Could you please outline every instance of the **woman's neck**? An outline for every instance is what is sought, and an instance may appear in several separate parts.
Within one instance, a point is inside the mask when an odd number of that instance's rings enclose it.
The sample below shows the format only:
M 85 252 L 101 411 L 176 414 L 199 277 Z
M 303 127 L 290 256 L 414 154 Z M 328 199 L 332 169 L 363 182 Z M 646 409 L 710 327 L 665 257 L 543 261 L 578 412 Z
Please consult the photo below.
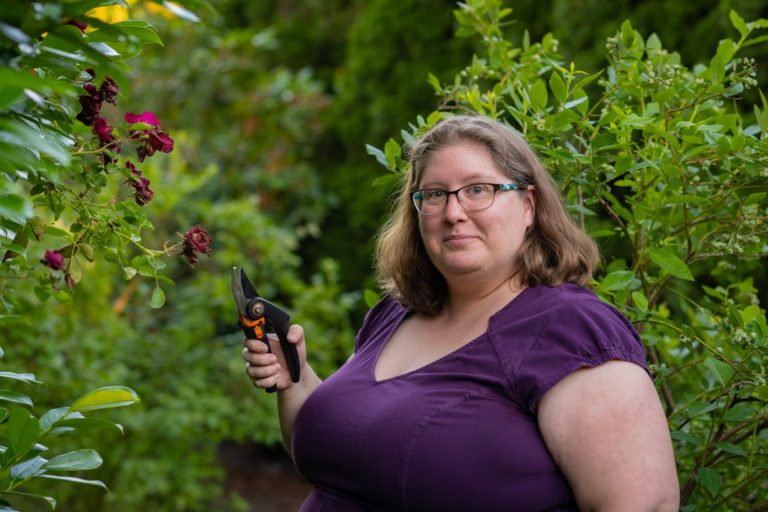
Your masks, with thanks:
M 465 318 L 480 315 L 486 318 L 489 317 L 502 308 L 517 296 L 526 287 L 518 279 L 512 278 L 485 286 L 466 286 L 450 288 L 449 299 L 443 312 L 443 318 L 448 322 L 459 321 Z

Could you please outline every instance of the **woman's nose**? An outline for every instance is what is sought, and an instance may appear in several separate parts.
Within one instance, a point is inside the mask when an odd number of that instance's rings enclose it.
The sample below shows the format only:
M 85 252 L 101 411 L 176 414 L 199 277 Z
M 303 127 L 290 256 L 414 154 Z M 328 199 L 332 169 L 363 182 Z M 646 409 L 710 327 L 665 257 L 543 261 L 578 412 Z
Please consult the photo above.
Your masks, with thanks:
M 444 214 L 447 219 L 452 221 L 457 219 L 466 218 L 466 211 L 462 203 L 460 202 L 458 194 L 449 194 L 447 199 L 447 203 L 445 209 Z

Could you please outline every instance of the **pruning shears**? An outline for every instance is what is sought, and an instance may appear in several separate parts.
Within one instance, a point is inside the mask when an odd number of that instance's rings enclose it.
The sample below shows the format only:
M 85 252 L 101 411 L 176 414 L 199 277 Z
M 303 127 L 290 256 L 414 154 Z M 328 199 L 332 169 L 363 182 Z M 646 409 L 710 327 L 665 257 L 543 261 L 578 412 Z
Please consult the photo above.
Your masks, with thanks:
M 259 295 L 248 279 L 243 268 L 235 266 L 232 270 L 232 292 L 237 308 L 239 316 L 239 323 L 244 333 L 247 338 L 260 340 L 267 345 L 268 352 L 272 352 L 268 332 L 277 334 L 285 359 L 292 382 L 298 382 L 300 377 L 299 359 L 296 346 L 287 340 L 287 334 L 290 316 L 284 311 Z M 278 389 L 274 386 L 265 391 L 274 392 Z

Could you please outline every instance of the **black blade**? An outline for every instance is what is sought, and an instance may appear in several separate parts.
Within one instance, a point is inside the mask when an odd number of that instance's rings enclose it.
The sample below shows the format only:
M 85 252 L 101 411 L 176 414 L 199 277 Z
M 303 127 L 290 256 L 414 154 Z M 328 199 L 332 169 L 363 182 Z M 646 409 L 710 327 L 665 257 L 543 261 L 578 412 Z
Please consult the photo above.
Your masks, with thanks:
M 238 313 L 242 316 L 246 316 L 246 308 L 248 299 L 246 298 L 241 284 L 240 273 L 241 269 L 233 266 L 231 284 L 233 297 L 238 309 Z
M 245 272 L 241 266 L 240 271 L 240 277 L 242 289 L 244 293 L 246 298 L 249 299 L 255 297 L 259 297 L 259 295 L 250 282 Z

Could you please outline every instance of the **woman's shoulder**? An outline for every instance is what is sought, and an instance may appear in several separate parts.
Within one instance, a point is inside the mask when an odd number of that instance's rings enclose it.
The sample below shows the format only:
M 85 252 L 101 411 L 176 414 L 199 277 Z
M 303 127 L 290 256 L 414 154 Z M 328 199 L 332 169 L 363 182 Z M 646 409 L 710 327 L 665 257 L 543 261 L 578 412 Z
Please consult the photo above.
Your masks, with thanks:
M 403 305 L 392 297 L 385 296 L 377 303 L 365 314 L 362 325 L 359 330 L 355 338 L 355 351 L 357 351 L 373 333 L 378 331 L 384 326 L 390 325 L 394 322 L 399 322 L 407 311 Z
M 600 299 L 591 289 L 573 284 L 564 284 L 559 286 L 547 286 L 543 285 L 526 288 L 520 295 L 492 318 L 492 323 L 503 325 L 512 321 L 524 319 L 539 323 L 548 318 L 562 321 L 563 319 L 592 318 L 596 315 L 612 321 L 618 321 L 631 329 L 631 325 L 626 319 L 615 307 Z
M 557 287 L 534 287 L 527 289 L 521 304 L 504 312 L 494 322 L 492 336 L 497 351 L 514 389 L 524 397 L 524 402 L 530 406 L 540 398 L 546 390 L 570 373 L 579 368 L 596 366 L 610 360 L 623 360 L 633 362 L 645 368 L 645 355 L 641 340 L 631 323 L 616 308 L 597 297 L 591 290 L 573 285 L 564 285 Z

